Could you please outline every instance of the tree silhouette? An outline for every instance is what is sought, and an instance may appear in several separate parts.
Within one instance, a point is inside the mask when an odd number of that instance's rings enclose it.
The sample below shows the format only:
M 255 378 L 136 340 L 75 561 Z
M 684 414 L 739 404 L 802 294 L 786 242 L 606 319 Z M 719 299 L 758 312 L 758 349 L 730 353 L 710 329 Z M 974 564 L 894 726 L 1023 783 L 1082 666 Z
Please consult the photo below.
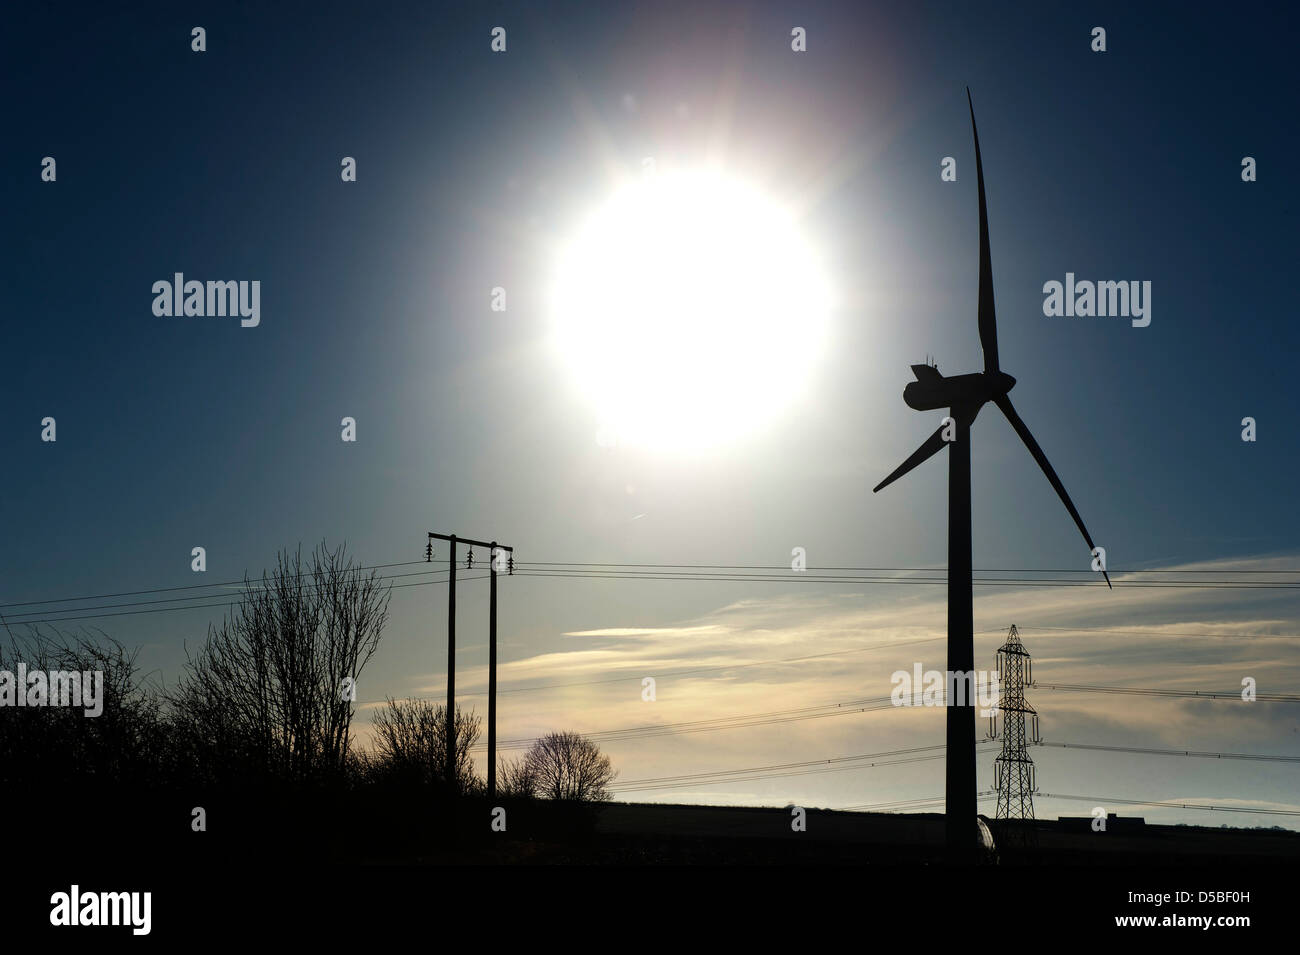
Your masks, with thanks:
M 195 775 L 218 781 L 248 774 L 294 782 L 340 776 L 347 766 L 355 684 L 376 648 L 386 622 L 391 586 L 384 586 L 376 570 L 366 574 L 346 556 L 344 546 L 332 551 L 323 543 L 314 549 L 305 570 L 300 550 L 278 554 L 276 568 L 257 582 L 246 579 L 238 605 L 219 627 L 211 628 L 204 648 L 187 663 L 187 675 L 169 699 L 177 737 Z
M 446 706 L 425 700 L 413 699 L 399 701 L 389 697 L 386 708 L 376 713 L 373 722 L 375 738 L 375 760 L 372 767 L 379 775 L 394 780 L 423 785 L 445 785 L 446 729 Z M 481 736 L 481 718 L 472 711 L 465 712 L 457 705 L 454 723 L 455 778 L 451 789 L 458 793 L 473 792 L 482 787 L 475 774 L 470 751 Z
M 504 798 L 535 798 L 538 794 L 537 778 L 529 771 L 525 757 L 513 760 L 500 759 L 498 763 L 497 778 L 497 793 Z
M 609 785 L 616 776 L 609 757 L 601 753 L 597 745 L 576 732 L 554 732 L 542 737 L 535 742 L 524 757 L 522 770 L 539 796 L 555 800 L 599 802 L 610 800 Z
M 20 660 L 29 670 L 102 673 L 101 713 L 88 719 L 84 707 L 45 706 L 5 709 L 0 717 L 0 790 L 11 793 L 91 785 L 118 786 L 165 780 L 169 767 L 167 739 L 158 698 L 140 675 L 136 662 L 137 654 L 101 632 L 73 635 L 31 627 L 19 636 L 11 633 L 7 647 L 0 642 L 0 671 L 16 672 Z

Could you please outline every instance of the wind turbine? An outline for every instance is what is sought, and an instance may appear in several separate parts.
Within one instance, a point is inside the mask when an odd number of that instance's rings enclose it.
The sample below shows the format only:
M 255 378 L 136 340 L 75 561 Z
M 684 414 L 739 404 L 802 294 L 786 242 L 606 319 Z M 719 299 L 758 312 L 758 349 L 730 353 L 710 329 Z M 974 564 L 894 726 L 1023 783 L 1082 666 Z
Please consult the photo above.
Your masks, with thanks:
M 977 840 L 971 523 L 970 428 L 982 407 L 991 401 L 1002 411 L 1057 493 L 1085 539 L 1091 552 L 1095 552 L 1094 542 L 1055 471 L 1007 396 L 1017 381 L 999 368 L 995 312 L 985 194 L 980 149 L 970 92 L 967 88 L 974 140 L 978 183 L 980 240 L 978 328 L 984 362 L 983 372 L 945 378 L 929 364 L 911 365 L 916 380 L 904 387 L 904 403 L 916 410 L 950 409 L 950 417 L 904 462 L 872 490 L 875 494 L 949 445 L 948 610 L 948 673 L 970 674 L 967 692 L 947 701 L 945 822 L 947 847 L 954 858 L 972 858 Z M 1108 588 L 1110 579 L 1102 566 Z

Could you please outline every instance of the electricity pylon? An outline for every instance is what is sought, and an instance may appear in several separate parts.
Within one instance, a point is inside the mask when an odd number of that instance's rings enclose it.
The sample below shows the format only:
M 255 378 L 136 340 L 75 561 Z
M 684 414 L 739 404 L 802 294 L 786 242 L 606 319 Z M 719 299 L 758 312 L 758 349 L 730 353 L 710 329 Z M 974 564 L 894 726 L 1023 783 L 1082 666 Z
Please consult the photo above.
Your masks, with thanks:
M 1002 688 L 996 711 L 990 714 L 989 739 L 997 739 L 997 711 L 1002 713 L 1002 751 L 995 761 L 996 821 L 1034 820 L 1033 795 L 1036 788 L 1034 766 L 1027 752 L 1027 745 L 1041 743 L 1037 713 L 1025 698 L 1025 687 L 1032 683 L 1032 661 L 1020 640 L 1016 626 L 1011 625 L 1006 643 L 997 650 L 998 671 Z M 1033 824 L 1000 825 L 999 846 L 1009 848 L 1031 848 L 1036 841 Z

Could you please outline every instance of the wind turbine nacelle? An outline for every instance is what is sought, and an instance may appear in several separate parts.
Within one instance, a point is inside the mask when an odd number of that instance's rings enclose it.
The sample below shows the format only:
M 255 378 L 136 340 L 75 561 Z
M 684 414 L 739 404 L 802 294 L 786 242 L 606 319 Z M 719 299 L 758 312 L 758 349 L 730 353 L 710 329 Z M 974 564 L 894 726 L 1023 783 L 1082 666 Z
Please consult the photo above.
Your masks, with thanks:
M 979 406 L 1009 392 L 1016 382 L 1013 377 L 1002 372 L 978 373 L 944 378 L 934 367 L 926 365 L 912 366 L 917 380 L 905 386 L 903 395 L 905 403 L 915 410 L 932 410 L 966 406 Z

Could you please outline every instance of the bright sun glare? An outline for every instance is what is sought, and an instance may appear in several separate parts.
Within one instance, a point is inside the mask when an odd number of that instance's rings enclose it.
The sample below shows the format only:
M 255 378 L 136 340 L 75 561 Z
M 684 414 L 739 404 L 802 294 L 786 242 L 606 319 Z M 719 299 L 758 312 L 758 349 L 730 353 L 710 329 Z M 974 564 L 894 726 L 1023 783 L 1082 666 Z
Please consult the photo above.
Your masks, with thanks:
M 553 344 L 575 383 L 593 404 L 600 441 L 664 449 L 715 447 L 747 434 L 773 419 L 798 393 L 822 347 L 827 329 L 828 291 L 812 251 L 789 214 L 776 203 L 743 184 L 714 173 L 659 173 L 622 189 L 588 219 L 560 258 L 552 298 Z

